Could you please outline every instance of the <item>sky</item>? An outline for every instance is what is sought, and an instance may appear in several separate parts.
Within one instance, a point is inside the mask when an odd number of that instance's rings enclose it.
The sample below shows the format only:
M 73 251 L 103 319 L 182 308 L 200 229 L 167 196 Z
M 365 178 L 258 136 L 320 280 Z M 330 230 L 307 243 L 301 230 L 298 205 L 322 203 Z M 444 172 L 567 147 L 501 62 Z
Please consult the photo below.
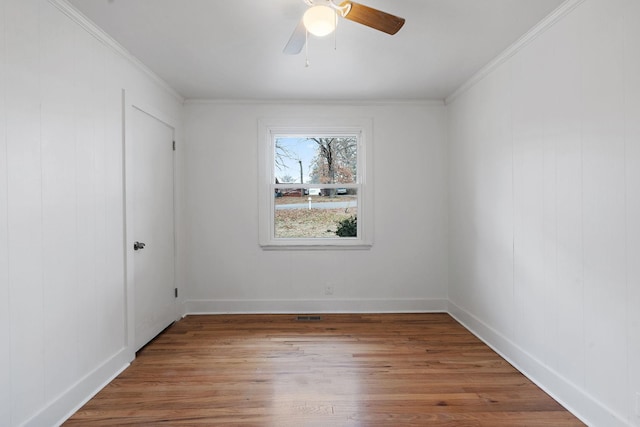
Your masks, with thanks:
M 302 160 L 303 175 L 304 183 L 308 183 L 310 180 L 309 174 L 312 161 L 315 156 L 317 149 L 317 145 L 314 141 L 309 141 L 305 138 L 297 137 L 276 138 L 278 145 L 287 149 L 295 159 L 283 158 L 286 168 L 281 169 L 275 168 L 275 174 L 279 179 L 287 175 L 293 176 L 295 184 L 300 182 L 300 165 L 298 160 Z

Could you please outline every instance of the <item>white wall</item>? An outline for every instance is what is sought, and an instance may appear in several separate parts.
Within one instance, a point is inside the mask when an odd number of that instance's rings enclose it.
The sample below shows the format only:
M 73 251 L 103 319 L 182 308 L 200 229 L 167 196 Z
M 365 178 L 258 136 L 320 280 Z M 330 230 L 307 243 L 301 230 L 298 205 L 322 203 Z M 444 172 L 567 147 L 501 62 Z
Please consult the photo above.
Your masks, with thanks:
M 640 3 L 636 0 L 587 0 L 448 105 L 450 145 L 450 252 L 449 291 L 451 312 L 584 419 L 594 426 L 640 425 L 640 417 L 635 415 L 635 394 L 640 391 L 640 139 Z
M 128 363 L 134 353 L 126 347 L 123 192 L 123 130 L 122 89 L 135 93 L 168 114 L 179 115 L 182 107 L 178 99 L 135 66 L 71 19 L 52 2 L 44 0 L 1 0 L 0 5 L 0 325 L 0 426 L 54 425 Z
M 640 223 L 640 4 L 635 0 L 588 0 L 444 108 L 434 103 L 327 104 L 191 103 L 185 107 L 188 136 L 178 132 L 178 164 L 178 187 L 187 191 L 178 195 L 178 277 L 184 280 L 185 312 L 256 312 L 444 310 L 449 296 L 451 312 L 592 425 L 640 425 L 633 412 L 635 393 L 640 391 Z M 122 90 L 169 116 L 181 117 L 181 103 L 165 88 L 57 8 L 65 2 L 38 0 L 1 0 L 0 5 L 0 325 L 0 421 L 0 425 L 49 425 L 58 421 L 131 360 L 127 336 L 123 201 Z M 374 120 L 375 242 L 371 251 L 262 251 L 257 244 L 257 119 L 281 115 L 370 117 Z M 323 295 L 328 282 L 335 288 L 334 296 Z
M 185 106 L 186 136 L 185 160 L 188 167 L 185 172 L 186 202 L 184 208 L 188 259 L 184 261 L 188 289 L 185 312 L 265 312 L 446 310 L 447 256 L 445 107 L 437 103 L 412 103 L 313 105 L 293 104 L 221 103 L 189 103 Z M 369 117 L 373 119 L 374 191 L 374 247 L 370 250 L 342 251 L 264 251 L 258 246 L 257 165 L 259 117 L 332 117 Z M 326 296 L 323 291 L 328 282 L 334 287 L 334 295 Z

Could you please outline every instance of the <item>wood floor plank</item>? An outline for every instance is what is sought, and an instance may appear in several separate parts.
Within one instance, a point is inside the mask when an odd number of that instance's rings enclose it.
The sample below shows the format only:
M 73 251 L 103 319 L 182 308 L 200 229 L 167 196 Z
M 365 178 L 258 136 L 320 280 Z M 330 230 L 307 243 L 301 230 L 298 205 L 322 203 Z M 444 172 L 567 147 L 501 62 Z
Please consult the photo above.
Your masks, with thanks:
M 233 426 L 390 426 L 425 425 L 442 427 L 453 426 L 582 426 L 581 422 L 465 329 L 447 314 L 329 314 L 316 321 L 298 321 L 294 315 L 237 315 L 189 316 L 176 323 L 139 352 L 133 364 L 65 422 L 64 426 L 165 425 L 192 426 L 228 425 Z

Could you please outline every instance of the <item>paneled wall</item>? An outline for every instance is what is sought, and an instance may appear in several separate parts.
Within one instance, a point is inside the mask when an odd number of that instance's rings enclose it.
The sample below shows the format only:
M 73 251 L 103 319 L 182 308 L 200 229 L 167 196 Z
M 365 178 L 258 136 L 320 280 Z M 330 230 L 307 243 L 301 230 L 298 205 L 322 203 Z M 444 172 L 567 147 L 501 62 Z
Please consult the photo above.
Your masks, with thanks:
M 595 426 L 640 425 L 636 409 L 636 393 L 640 391 L 640 235 L 640 2 L 633 0 L 587 0 L 448 105 L 450 145 L 450 226 L 451 234 L 449 288 L 452 312 L 575 412 Z
M 640 176 L 640 4 L 637 0 L 587 0 L 450 103 L 446 109 L 437 103 L 283 104 L 226 102 L 188 104 L 184 110 L 188 134 L 183 142 L 181 129 L 177 130 L 178 277 L 185 282 L 185 312 L 371 311 L 438 310 L 447 309 L 477 333 L 581 417 L 596 426 L 640 425 L 634 409 L 640 382 Z M 123 91 L 181 123 L 181 100 L 66 7 L 63 0 L 1 0 L 0 5 L 0 326 L 0 425 L 52 425 L 59 421 L 132 359 L 128 349 L 123 190 Z M 257 242 L 257 119 L 277 115 L 371 117 L 374 122 L 374 247 L 368 251 L 263 252 Z M 327 283 L 334 287 L 334 295 L 323 294 Z
M 229 102 L 194 103 L 185 104 L 186 135 L 185 160 L 188 167 L 185 171 L 185 218 L 188 247 L 185 267 L 188 290 L 185 312 L 256 312 L 417 311 L 446 309 L 447 256 L 446 177 L 446 125 L 444 104 L 436 102 L 317 104 Z M 265 251 L 258 246 L 258 144 L 258 119 L 265 117 L 297 117 L 371 118 L 373 122 L 374 244 L 371 250 L 339 251 Z M 327 284 L 333 287 L 334 295 L 324 295 Z
M 123 199 L 123 90 L 133 92 L 173 115 L 180 114 L 181 102 L 139 69 L 61 11 L 55 2 L 43 0 L 1 0 L 0 5 L 0 326 L 0 426 L 53 425 L 131 360 L 132 350 L 127 350 Z

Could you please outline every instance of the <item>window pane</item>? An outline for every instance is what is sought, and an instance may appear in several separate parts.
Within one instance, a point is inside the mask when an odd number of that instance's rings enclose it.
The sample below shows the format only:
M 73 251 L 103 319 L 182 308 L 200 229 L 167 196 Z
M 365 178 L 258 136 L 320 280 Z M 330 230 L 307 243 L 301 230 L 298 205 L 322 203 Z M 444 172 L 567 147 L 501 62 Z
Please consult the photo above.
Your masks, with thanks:
M 337 194 L 331 196 L 321 195 L 322 191 L 316 196 L 314 189 L 309 189 L 310 195 L 300 196 L 300 191 L 296 194 L 284 195 L 285 189 L 278 189 L 283 195 L 275 198 L 275 238 L 324 238 L 357 237 L 356 219 L 357 215 L 357 188 L 352 188 L 344 189 L 333 189 Z
M 313 137 L 275 137 L 274 165 L 274 183 L 337 184 L 341 183 L 348 184 L 357 182 L 357 138 L 353 136 L 327 137 Z

